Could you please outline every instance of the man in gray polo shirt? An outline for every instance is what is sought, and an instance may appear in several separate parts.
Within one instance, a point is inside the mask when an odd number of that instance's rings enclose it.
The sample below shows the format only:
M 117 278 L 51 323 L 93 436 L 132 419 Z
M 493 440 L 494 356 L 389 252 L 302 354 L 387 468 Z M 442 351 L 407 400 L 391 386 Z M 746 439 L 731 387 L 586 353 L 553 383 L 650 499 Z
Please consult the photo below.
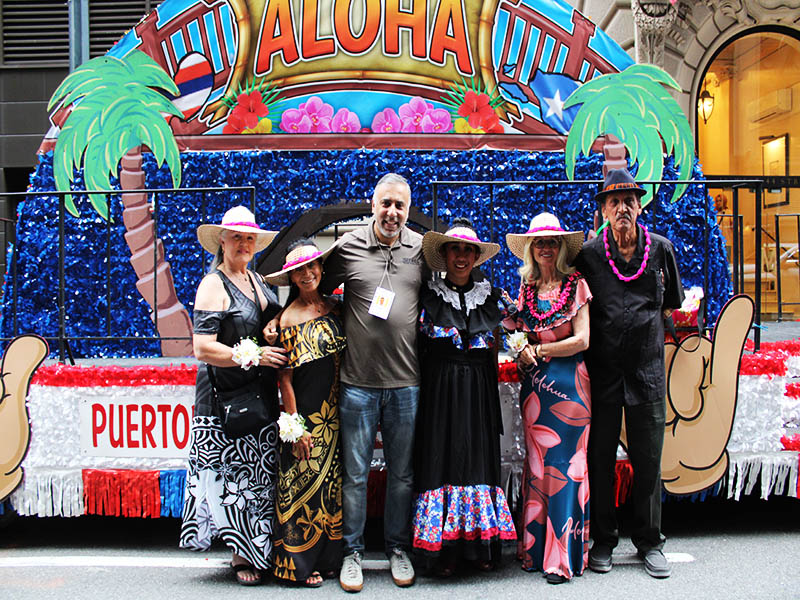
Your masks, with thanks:
M 409 558 L 413 476 L 412 465 L 413 443 L 419 391 L 419 368 L 416 353 L 416 339 L 419 289 L 428 272 L 421 250 L 421 236 L 405 227 L 410 205 L 410 185 L 401 175 L 387 174 L 376 184 L 372 201 L 373 217 L 367 226 L 346 234 L 326 261 L 322 288 L 326 293 L 344 281 L 344 322 L 347 344 L 340 375 L 341 387 L 339 406 L 344 471 L 343 484 L 343 536 L 345 557 L 340 576 L 340 584 L 345 591 L 357 592 L 362 589 L 361 559 L 364 548 L 363 534 L 366 518 L 367 481 L 378 424 L 381 428 L 384 453 L 388 472 L 384 521 L 385 550 L 390 560 L 394 582 L 401 587 L 413 585 L 415 574 Z

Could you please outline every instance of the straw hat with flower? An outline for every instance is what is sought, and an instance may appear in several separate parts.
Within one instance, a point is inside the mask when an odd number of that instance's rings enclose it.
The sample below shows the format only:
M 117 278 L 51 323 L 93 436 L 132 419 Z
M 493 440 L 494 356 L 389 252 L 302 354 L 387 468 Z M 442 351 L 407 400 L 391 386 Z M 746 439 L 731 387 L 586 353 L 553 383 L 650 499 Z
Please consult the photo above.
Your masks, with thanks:
M 445 243 L 469 243 L 479 248 L 479 254 L 473 266 L 477 266 L 493 258 L 500 250 L 499 244 L 480 241 L 470 223 L 467 219 L 457 218 L 445 233 L 430 231 L 423 236 L 422 245 L 423 254 L 428 265 L 432 271 L 446 271 L 447 267 L 442 250 Z
M 550 213 L 541 213 L 532 219 L 528 231 L 522 234 L 506 234 L 507 245 L 514 255 L 524 260 L 525 244 L 530 240 L 537 237 L 550 237 L 561 238 L 566 247 L 567 253 L 567 262 L 571 263 L 582 248 L 584 237 L 583 233 L 579 231 L 568 231 L 563 229 L 557 217 Z
M 276 236 L 278 232 L 261 229 L 256 223 L 254 214 L 244 206 L 237 206 L 228 210 L 223 216 L 220 224 L 205 224 L 198 227 L 197 232 L 198 239 L 203 248 L 215 255 L 220 247 L 220 236 L 223 230 L 233 231 L 252 234 L 256 235 L 255 252 L 259 252 L 267 247 Z
M 319 260 L 322 263 L 333 250 L 335 245 L 321 252 L 314 242 L 310 241 L 303 243 L 293 248 L 287 253 L 284 264 L 281 270 L 265 276 L 266 281 L 272 285 L 283 286 L 288 286 L 290 283 L 290 272 L 299 268 L 315 260 Z

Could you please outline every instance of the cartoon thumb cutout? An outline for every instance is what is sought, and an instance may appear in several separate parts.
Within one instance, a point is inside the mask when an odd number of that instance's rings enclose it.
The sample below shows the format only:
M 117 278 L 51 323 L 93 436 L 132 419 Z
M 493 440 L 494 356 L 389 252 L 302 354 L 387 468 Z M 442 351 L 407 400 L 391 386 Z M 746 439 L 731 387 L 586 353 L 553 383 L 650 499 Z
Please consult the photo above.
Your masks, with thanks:
M 48 346 L 44 339 L 34 335 L 27 335 L 14 338 L 7 347 L 2 362 L 0 380 L 0 463 L 0 501 L 6 498 L 21 482 L 23 474 L 21 463 L 27 451 L 30 435 L 26 398 L 31 377 L 48 353 Z
M 675 494 L 691 494 L 707 489 L 719 481 L 728 469 L 728 456 L 726 448 L 732 429 L 736 406 L 739 364 L 744 345 L 753 320 L 754 310 L 753 300 L 746 296 L 741 295 L 733 298 L 723 307 L 714 330 L 713 341 L 704 336 L 692 335 L 681 341 L 679 345 L 668 343 L 665 352 L 667 380 L 667 418 L 662 461 L 662 481 L 667 492 Z

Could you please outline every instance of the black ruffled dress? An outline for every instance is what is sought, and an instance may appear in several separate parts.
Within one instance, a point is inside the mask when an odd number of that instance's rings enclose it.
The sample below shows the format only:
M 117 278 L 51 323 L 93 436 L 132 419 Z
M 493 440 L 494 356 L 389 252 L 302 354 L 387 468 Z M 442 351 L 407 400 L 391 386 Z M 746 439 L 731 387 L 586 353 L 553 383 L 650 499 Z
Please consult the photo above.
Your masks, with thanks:
M 506 498 L 500 486 L 500 436 L 502 432 L 493 331 L 505 316 L 500 290 L 492 287 L 489 281 L 483 279 L 459 288 L 445 280 L 430 281 L 421 292 L 420 343 L 421 386 L 415 446 L 415 487 L 418 494 L 414 519 L 413 544 L 416 550 L 435 556 L 446 547 L 458 548 L 465 559 L 486 561 L 500 558 L 500 541 L 517 539 Z

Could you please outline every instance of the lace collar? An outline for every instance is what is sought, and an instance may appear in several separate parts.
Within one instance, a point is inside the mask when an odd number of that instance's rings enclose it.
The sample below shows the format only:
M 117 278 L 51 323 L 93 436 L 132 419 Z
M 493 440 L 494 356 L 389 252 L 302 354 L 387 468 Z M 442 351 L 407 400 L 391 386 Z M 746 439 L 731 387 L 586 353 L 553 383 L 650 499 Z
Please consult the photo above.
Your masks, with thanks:
M 490 281 L 484 279 L 483 281 L 473 282 L 473 287 L 468 291 L 464 293 L 467 314 L 478 306 L 482 305 L 490 295 L 492 290 Z M 461 310 L 460 294 L 446 285 L 443 279 L 427 281 L 429 288 L 439 296 L 447 303 L 457 310 Z

